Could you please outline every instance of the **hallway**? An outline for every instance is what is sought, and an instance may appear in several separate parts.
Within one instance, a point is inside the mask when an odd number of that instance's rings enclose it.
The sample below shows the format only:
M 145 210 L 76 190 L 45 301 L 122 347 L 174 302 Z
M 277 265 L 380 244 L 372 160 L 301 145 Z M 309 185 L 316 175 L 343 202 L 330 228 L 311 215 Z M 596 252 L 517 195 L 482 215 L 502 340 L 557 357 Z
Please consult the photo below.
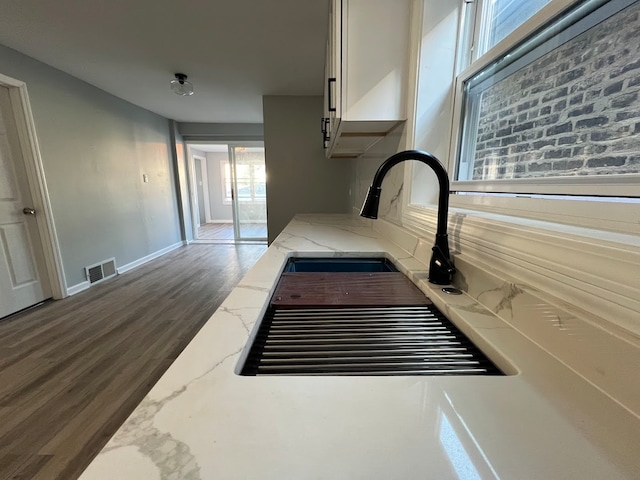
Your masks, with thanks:
M 48 303 L 0 321 L 0 479 L 16 478 L 73 480 L 77 477 L 200 329 L 243 276 L 266 250 L 265 245 L 190 245 L 178 249 L 133 270 L 72 297 Z

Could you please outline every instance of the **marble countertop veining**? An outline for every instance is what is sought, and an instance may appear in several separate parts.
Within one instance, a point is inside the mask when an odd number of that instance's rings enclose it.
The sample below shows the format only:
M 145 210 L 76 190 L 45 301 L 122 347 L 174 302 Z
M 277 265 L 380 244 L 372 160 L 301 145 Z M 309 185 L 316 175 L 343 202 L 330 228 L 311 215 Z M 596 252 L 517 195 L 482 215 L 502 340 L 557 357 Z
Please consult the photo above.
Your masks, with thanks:
M 581 377 L 507 322 L 486 309 L 470 295 L 448 296 L 426 283 L 427 266 L 423 262 L 424 241 L 408 235 L 384 236 L 372 227 L 371 222 L 346 215 L 302 215 L 295 218 L 238 285 L 81 476 L 81 480 L 342 479 L 623 479 L 640 478 L 640 420 L 636 413 Z M 261 317 L 288 255 L 365 255 L 384 254 L 425 291 L 444 312 L 510 375 L 499 377 L 436 377 L 414 376 L 370 377 L 244 377 L 234 373 L 254 326 Z M 480 280 L 467 273 L 464 280 L 472 285 Z M 515 292 L 507 290 L 502 301 L 511 302 Z

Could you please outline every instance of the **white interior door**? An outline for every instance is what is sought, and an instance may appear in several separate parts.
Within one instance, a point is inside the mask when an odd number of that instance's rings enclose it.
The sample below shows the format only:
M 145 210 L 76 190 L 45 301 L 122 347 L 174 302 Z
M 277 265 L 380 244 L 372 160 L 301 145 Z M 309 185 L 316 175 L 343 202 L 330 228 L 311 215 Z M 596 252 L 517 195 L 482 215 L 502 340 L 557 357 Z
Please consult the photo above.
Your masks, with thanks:
M 8 88 L 0 85 L 0 318 L 40 302 L 51 297 L 51 289 L 47 277 L 43 249 L 35 217 L 38 213 L 33 208 L 21 147 Z

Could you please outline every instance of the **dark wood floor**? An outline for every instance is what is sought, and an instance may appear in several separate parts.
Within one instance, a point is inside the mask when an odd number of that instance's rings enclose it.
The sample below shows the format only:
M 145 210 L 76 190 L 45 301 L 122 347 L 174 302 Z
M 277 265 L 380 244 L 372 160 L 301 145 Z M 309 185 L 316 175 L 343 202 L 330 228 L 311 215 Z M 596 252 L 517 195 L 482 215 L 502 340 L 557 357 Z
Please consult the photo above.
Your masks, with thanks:
M 243 276 L 267 248 L 262 245 L 189 245 L 70 298 L 53 302 L 0 321 L 0 479 L 75 480 Z

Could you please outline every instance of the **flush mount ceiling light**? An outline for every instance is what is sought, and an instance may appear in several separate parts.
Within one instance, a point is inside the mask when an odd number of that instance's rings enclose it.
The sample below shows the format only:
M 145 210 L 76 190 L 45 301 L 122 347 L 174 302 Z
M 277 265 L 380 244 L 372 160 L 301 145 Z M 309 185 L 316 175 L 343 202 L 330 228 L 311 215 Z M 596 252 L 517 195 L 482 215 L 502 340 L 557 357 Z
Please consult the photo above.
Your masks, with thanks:
M 187 75 L 180 73 L 175 73 L 175 79 L 170 82 L 171 88 L 176 94 L 183 96 L 189 96 L 194 94 L 193 86 L 191 82 L 187 81 Z

